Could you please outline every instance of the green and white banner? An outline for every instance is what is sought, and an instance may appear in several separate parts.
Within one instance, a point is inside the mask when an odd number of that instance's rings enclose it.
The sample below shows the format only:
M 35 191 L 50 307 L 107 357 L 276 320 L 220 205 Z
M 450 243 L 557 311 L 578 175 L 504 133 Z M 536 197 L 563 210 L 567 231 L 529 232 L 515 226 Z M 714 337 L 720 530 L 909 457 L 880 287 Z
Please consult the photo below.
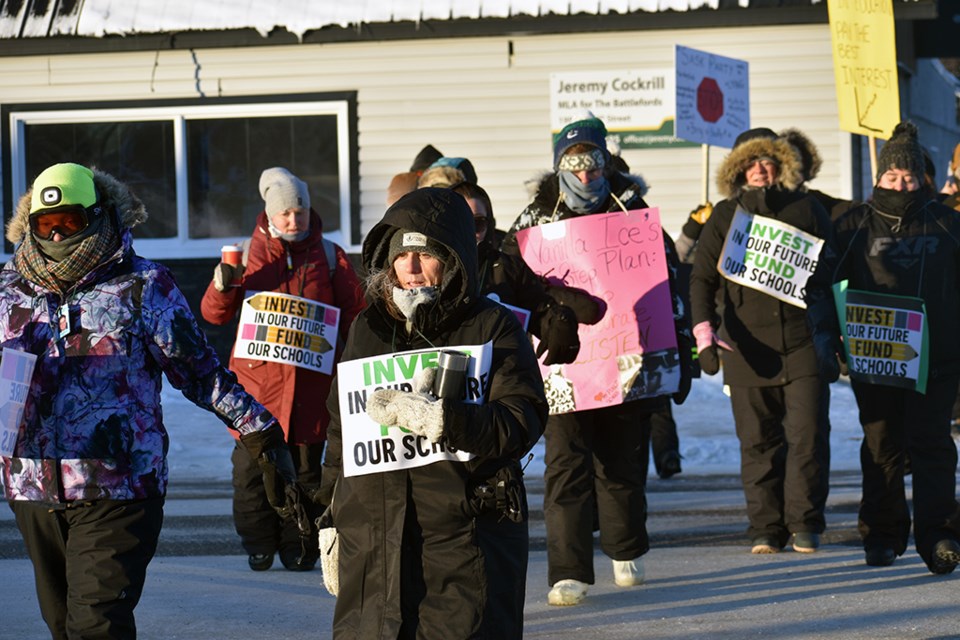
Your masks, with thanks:
M 411 381 L 420 370 L 437 366 L 440 349 L 398 353 L 340 362 L 337 369 L 341 424 L 343 474 L 348 477 L 423 466 L 445 460 L 468 461 L 474 454 L 455 450 L 442 442 L 433 444 L 425 437 L 416 435 L 400 427 L 388 427 L 375 423 L 365 411 L 368 396 L 378 389 L 389 388 L 413 391 Z M 447 346 L 442 350 L 454 350 L 467 353 L 471 356 L 467 371 L 463 403 L 483 404 L 487 394 L 493 351 L 491 342 L 481 345 Z
M 731 224 L 718 264 L 718 271 L 729 280 L 764 293 L 789 304 L 806 309 L 804 298 L 806 282 L 815 270 L 823 243 L 822 239 L 775 219 L 748 213 L 738 207 Z
M 834 285 L 833 290 L 838 316 L 842 320 L 841 327 L 850 377 L 867 383 L 905 388 L 925 393 L 929 364 L 928 330 L 924 300 L 918 298 L 847 289 L 847 280 Z

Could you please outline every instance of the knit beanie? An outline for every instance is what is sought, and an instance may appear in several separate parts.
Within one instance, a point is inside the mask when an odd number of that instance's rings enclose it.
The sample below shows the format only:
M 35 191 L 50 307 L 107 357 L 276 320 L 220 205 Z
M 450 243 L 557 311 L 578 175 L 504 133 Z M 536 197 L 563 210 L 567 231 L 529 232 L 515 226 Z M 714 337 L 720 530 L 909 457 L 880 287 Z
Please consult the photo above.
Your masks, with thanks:
M 601 150 L 605 158 L 609 157 L 606 140 L 607 132 L 605 125 L 601 120 L 595 117 L 591 117 L 570 123 L 563 128 L 555 139 L 554 150 L 554 170 L 558 168 L 560 160 L 569 148 L 578 144 L 586 144 L 591 145 Z
M 262 172 L 259 183 L 260 194 L 265 203 L 265 211 L 268 218 L 292 208 L 301 208 L 310 209 L 310 197 L 306 183 L 295 176 L 286 169 L 281 167 L 267 168 Z
M 86 167 L 75 163 L 60 163 L 46 169 L 38 175 L 33 184 L 31 201 L 30 214 L 58 209 L 69 206 L 79 205 L 86 209 L 97 203 L 96 191 L 94 186 L 93 171 Z
M 922 147 L 919 142 L 918 137 L 919 133 L 917 127 L 912 122 L 904 121 L 896 126 L 890 138 L 882 147 L 878 156 L 876 181 L 879 182 L 881 176 L 890 169 L 910 170 L 915 177 L 922 180 L 925 172 L 925 162 Z
M 428 170 L 439 167 L 448 167 L 459 170 L 462 174 L 465 180 L 472 183 L 477 184 L 477 174 L 471 162 L 467 158 L 449 157 L 441 157 L 431 164 Z
M 434 256 L 445 263 L 451 252 L 445 245 L 427 236 L 421 232 L 400 229 L 393 233 L 390 243 L 388 253 L 388 264 L 392 264 L 398 255 L 409 252 L 423 253 Z

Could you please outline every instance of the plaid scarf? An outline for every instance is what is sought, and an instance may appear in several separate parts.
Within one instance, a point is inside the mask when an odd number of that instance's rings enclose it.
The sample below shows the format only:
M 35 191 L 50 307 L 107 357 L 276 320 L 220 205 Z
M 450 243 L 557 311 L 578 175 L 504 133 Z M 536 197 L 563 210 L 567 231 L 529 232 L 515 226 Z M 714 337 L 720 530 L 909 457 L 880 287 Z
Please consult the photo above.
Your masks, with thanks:
M 99 232 L 82 241 L 68 258 L 57 262 L 49 260 L 41 251 L 32 233 L 28 232 L 14 254 L 14 263 L 19 273 L 29 281 L 43 288 L 62 294 L 73 284 L 100 264 L 119 247 L 118 236 L 113 223 L 107 220 Z

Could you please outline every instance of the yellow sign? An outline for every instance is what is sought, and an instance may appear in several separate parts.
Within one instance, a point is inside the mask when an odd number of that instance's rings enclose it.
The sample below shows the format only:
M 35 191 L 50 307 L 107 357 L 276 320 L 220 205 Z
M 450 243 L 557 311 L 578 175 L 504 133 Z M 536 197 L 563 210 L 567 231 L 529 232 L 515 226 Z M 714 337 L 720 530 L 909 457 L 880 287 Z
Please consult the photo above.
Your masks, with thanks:
M 900 112 L 893 9 L 892 0 L 827 0 L 832 43 L 836 87 L 841 129 L 854 133 L 886 139 L 900 120 Z

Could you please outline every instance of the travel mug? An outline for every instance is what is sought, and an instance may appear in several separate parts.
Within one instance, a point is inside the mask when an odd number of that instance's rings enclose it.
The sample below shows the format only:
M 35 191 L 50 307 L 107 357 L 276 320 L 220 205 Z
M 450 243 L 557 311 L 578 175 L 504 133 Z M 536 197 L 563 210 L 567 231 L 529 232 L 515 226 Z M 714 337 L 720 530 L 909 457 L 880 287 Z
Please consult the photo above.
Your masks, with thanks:
M 466 373 L 470 360 L 470 354 L 451 350 L 445 350 L 440 352 L 438 364 L 438 368 L 433 387 L 433 394 L 439 398 L 450 398 L 463 399 L 465 395 L 465 387 Z

